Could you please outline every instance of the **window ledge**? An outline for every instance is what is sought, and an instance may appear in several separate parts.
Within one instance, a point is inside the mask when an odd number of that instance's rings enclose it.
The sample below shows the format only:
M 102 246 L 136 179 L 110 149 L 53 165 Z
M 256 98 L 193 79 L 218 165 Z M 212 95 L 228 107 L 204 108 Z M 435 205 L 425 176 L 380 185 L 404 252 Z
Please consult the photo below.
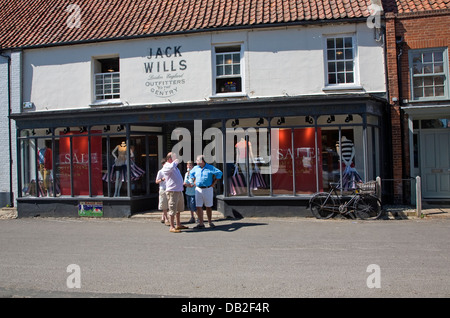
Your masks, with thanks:
M 248 96 L 246 93 L 240 92 L 234 92 L 230 93 L 220 93 L 209 96 L 210 99 L 214 99 L 229 98 L 248 98 Z
M 330 85 L 322 88 L 322 89 L 324 92 L 343 91 L 365 91 L 363 87 L 364 86 L 356 85 Z
M 112 99 L 110 100 L 101 100 L 95 101 L 88 106 L 122 106 L 123 104 L 123 102 L 119 99 Z

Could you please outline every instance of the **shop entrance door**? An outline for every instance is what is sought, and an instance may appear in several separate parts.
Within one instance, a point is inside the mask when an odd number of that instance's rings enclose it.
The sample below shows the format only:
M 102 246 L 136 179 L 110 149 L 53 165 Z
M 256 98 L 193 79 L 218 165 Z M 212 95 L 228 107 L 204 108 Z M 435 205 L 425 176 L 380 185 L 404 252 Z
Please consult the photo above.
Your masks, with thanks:
M 423 198 L 436 199 L 441 199 L 450 198 L 450 132 L 436 131 L 437 130 L 427 131 L 421 131 L 421 165 L 422 187 L 422 192 Z

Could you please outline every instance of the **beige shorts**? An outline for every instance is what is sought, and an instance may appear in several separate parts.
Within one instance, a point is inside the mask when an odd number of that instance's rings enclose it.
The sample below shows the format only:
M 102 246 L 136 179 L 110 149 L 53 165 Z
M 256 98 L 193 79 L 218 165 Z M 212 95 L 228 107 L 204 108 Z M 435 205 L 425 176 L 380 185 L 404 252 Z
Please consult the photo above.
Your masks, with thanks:
M 185 211 L 184 210 L 184 199 L 183 192 L 179 191 L 166 191 L 166 193 L 168 201 L 168 205 L 169 209 L 168 213 L 171 217 L 177 213 Z
M 158 209 L 161 210 L 167 210 L 168 208 L 168 201 L 167 196 L 165 190 L 161 189 L 159 191 L 159 200 Z

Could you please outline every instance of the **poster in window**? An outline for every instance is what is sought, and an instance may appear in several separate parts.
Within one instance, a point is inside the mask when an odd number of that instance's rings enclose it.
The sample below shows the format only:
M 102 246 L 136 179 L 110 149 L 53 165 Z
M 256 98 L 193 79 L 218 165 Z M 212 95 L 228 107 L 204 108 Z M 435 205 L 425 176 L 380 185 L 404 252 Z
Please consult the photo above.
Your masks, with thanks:
M 59 168 L 61 192 L 62 195 L 71 195 L 71 185 L 70 164 L 73 163 L 73 195 L 89 195 L 89 153 L 88 149 L 89 145 L 87 133 L 71 132 L 66 134 L 60 133 L 65 138 L 60 138 L 60 146 Z M 100 135 L 98 136 L 91 136 L 91 173 L 92 195 L 103 195 L 102 172 L 102 140 Z M 73 154 L 71 158 L 70 149 L 71 139 L 72 141 L 72 148 Z M 101 133 L 101 131 L 91 131 L 91 133 Z

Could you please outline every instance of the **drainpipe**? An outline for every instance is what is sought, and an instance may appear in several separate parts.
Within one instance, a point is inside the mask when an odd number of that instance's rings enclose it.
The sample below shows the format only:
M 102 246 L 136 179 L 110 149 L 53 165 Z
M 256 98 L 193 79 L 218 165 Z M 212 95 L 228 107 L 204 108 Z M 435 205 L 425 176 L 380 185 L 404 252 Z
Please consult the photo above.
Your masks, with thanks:
M 8 95 L 8 128 L 9 146 L 8 144 L 9 152 L 9 164 L 10 168 L 9 169 L 10 191 L 10 206 L 13 207 L 14 205 L 13 184 L 12 172 L 13 168 L 12 154 L 11 143 L 12 139 L 11 132 L 11 121 L 10 117 L 11 113 L 11 76 L 10 72 L 11 64 L 11 60 L 10 56 L 1 54 L 0 52 L 0 56 L 7 59 L 8 63 L 7 77 L 8 79 L 7 89 Z
M 402 161 L 405 156 L 404 137 L 404 128 L 402 112 L 401 106 L 403 106 L 403 99 L 402 88 L 403 90 L 402 81 L 402 71 L 401 58 L 403 54 L 404 38 L 405 37 L 401 36 L 396 38 L 396 44 L 398 52 L 397 57 L 397 67 L 398 89 L 399 96 L 398 97 L 398 101 L 400 108 L 400 115 L 401 145 L 401 149 Z M 402 164 L 402 178 L 405 178 L 406 175 L 405 164 Z M 405 188 L 403 185 L 403 180 L 401 180 L 402 184 L 402 204 L 405 198 L 405 194 L 404 190 Z

